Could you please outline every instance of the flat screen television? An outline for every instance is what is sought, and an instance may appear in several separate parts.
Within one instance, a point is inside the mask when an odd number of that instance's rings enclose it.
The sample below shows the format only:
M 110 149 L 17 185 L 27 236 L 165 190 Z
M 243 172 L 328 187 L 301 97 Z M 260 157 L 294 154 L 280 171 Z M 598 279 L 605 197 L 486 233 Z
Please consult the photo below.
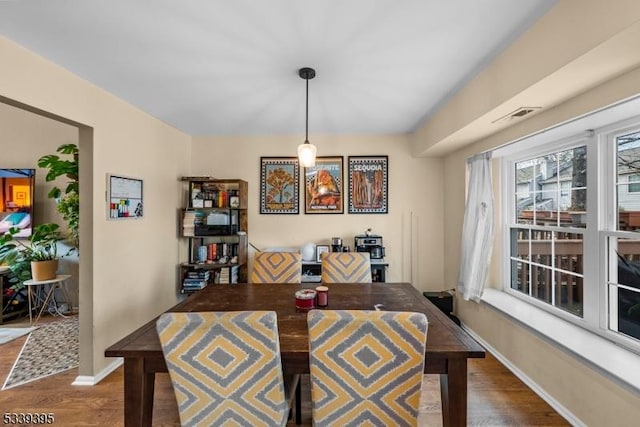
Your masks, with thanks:
M 30 236 L 32 232 L 33 208 L 35 185 L 35 169 L 4 169 L 0 168 L 0 234 L 5 234 L 12 226 L 17 228 L 21 231 L 14 237 L 21 238 L 26 238 Z

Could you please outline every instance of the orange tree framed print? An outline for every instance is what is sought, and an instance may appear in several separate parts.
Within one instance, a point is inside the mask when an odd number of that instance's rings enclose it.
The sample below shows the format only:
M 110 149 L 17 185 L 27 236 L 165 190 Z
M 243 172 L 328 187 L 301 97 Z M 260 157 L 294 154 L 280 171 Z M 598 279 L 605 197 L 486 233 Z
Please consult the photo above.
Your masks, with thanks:
M 324 156 L 322 157 L 317 157 L 315 166 L 304 168 L 305 200 L 305 214 L 334 213 L 343 213 L 343 156 Z
M 260 214 L 299 214 L 299 165 L 297 157 L 261 157 L 260 192 Z
M 349 191 L 348 214 L 363 213 L 369 214 L 382 213 L 388 213 L 388 156 L 348 156 L 348 179 Z

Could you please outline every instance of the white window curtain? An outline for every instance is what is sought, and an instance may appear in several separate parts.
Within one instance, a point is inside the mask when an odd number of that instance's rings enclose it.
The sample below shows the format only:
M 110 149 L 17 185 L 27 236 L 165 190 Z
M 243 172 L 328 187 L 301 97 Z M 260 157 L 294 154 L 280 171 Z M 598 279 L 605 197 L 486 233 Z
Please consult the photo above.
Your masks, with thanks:
M 469 179 L 462 236 L 460 274 L 459 278 L 458 289 L 462 294 L 464 299 L 479 302 L 486 284 L 492 249 L 494 225 L 494 205 L 491 175 L 491 153 L 483 153 L 470 158 L 467 162 L 469 169 Z

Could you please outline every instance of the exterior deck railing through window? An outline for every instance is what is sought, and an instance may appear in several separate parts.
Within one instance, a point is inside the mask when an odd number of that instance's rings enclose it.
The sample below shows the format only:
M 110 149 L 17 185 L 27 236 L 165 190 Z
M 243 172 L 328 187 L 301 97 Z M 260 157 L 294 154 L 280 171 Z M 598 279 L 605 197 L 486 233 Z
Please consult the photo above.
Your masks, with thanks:
M 555 240 L 551 240 L 552 232 L 545 230 L 519 229 L 517 245 L 518 257 L 531 263 L 517 262 L 517 284 L 512 284 L 513 288 L 530 295 L 535 298 L 577 315 L 582 316 L 583 290 L 583 242 L 581 234 L 556 232 Z M 640 241 L 626 240 L 619 240 L 618 245 L 618 253 L 620 257 L 638 266 L 638 273 L 637 282 L 623 284 L 640 288 Z M 530 233 L 530 239 L 523 238 L 523 233 Z M 552 274 L 555 274 L 555 289 L 553 289 Z

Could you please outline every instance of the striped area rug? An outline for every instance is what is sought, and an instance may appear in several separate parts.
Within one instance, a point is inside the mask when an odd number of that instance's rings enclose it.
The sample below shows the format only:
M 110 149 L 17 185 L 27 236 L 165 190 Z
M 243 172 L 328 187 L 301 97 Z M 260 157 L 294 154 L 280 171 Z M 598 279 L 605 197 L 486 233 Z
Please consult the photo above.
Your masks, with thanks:
M 70 369 L 78 367 L 79 363 L 79 349 L 78 316 L 71 316 L 45 324 L 39 324 L 37 329 L 30 333 L 2 388 L 4 390 L 17 386 Z

